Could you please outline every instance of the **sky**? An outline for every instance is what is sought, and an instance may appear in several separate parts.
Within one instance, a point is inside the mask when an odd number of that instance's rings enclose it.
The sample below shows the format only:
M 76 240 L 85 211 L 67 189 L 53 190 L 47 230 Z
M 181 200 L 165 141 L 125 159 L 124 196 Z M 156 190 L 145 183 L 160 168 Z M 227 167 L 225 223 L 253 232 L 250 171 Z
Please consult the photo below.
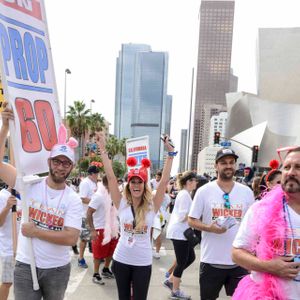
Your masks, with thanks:
M 149 44 L 153 51 L 165 51 L 169 53 L 168 85 L 168 94 L 173 95 L 173 103 L 171 135 L 179 151 L 181 129 L 188 128 L 192 80 L 192 69 L 196 68 L 199 28 L 199 18 L 200 0 L 111 0 L 107 1 L 97 0 L 44 0 L 46 8 L 47 21 L 60 106 L 63 114 L 63 107 L 65 87 L 65 68 L 70 69 L 71 74 L 67 75 L 66 93 L 67 105 L 72 105 L 74 100 L 83 100 L 92 111 L 101 113 L 112 125 L 109 132 L 113 133 L 115 92 L 116 59 L 123 43 L 140 43 Z M 300 27 L 299 9 L 300 5 L 300 0 L 235 0 L 235 9 L 232 56 L 232 66 L 235 75 L 239 77 L 238 91 L 256 93 L 256 48 L 258 28 L 285 27 Z M 178 156 L 174 163 L 173 172 L 176 172 L 179 162 Z M 96 100 L 91 106 L 91 99 Z

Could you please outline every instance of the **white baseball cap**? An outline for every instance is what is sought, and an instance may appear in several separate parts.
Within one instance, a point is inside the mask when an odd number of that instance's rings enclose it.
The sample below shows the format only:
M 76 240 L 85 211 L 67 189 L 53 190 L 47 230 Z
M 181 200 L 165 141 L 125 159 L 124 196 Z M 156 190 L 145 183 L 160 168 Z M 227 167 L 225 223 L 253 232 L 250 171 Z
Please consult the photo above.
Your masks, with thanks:
M 61 155 L 66 157 L 70 160 L 71 160 L 74 165 L 75 161 L 75 156 L 74 151 L 69 145 L 65 144 L 57 144 L 55 145 L 54 145 L 50 153 L 50 158 L 53 158 Z

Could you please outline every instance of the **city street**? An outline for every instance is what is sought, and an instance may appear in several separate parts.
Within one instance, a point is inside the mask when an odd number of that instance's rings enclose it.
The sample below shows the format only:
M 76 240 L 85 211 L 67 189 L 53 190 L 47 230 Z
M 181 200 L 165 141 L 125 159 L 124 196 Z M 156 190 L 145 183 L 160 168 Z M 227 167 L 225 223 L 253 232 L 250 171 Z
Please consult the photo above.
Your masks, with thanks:
M 92 282 L 93 268 L 93 261 L 92 256 L 86 248 L 86 253 L 85 255 L 88 266 L 89 264 L 89 269 L 82 269 L 77 266 L 77 256 L 72 254 L 72 269 L 71 276 L 67 290 L 65 300 L 78 300 L 87 299 L 92 300 L 96 299 L 113 300 L 117 300 L 117 288 L 114 280 L 109 279 L 105 279 L 105 285 L 100 286 Z M 165 300 L 169 298 L 169 290 L 162 285 L 166 271 L 172 263 L 174 259 L 174 253 L 171 242 L 168 240 L 164 240 L 163 243 L 164 248 L 161 251 L 161 258 L 158 260 L 153 258 L 153 264 L 152 275 L 148 297 L 149 300 Z M 196 249 L 196 262 L 186 270 L 183 275 L 181 288 L 188 294 L 192 296 L 192 299 L 199 299 L 198 270 L 199 272 L 199 246 Z M 227 300 L 231 297 L 226 297 L 224 292 L 223 290 L 219 299 L 221 300 Z M 12 291 L 8 300 L 14 300 Z

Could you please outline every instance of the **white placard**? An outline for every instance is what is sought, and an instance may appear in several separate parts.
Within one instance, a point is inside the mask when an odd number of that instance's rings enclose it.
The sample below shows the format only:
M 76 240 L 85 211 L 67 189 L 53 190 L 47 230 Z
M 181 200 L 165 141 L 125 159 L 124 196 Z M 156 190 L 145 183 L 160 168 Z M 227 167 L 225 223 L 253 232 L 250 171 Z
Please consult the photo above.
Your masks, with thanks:
M 57 131 L 61 121 L 52 59 L 43 0 L 0 0 L 0 29 L 1 53 L 0 58 L 2 81 L 4 92 L 4 97 L 10 104 L 14 111 L 15 121 L 10 127 L 12 141 L 17 171 L 20 176 L 42 173 L 48 171 L 47 158 L 52 147 L 57 141 Z

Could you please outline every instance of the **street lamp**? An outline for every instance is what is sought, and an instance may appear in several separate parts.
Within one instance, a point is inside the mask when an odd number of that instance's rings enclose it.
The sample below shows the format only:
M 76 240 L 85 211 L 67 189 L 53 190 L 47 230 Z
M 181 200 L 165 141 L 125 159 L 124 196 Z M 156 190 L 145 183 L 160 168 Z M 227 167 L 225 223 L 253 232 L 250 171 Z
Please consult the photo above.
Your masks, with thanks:
M 90 113 L 92 116 L 92 103 L 95 103 L 95 101 L 96 100 L 92 99 L 90 101 Z
M 67 74 L 71 74 L 71 73 L 70 69 L 66 68 L 68 69 L 65 69 L 65 80 L 64 95 L 64 122 L 66 125 L 66 100 L 67 84 Z

